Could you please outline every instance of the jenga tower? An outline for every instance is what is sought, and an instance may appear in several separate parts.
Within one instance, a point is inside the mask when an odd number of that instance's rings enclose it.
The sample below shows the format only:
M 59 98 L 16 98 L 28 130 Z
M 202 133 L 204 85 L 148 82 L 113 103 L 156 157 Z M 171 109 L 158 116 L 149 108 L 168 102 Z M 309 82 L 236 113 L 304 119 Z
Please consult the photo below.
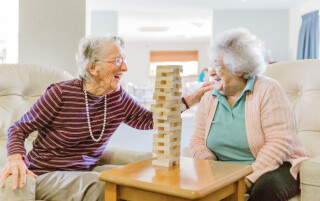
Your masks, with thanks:
M 181 93 L 178 89 L 181 87 L 181 83 L 180 72 L 182 72 L 182 66 L 171 65 L 169 66 L 157 66 L 156 75 L 155 85 L 155 89 L 153 99 L 156 100 L 156 104 L 151 105 L 151 111 L 153 112 L 154 130 L 157 130 L 157 134 L 154 134 L 153 139 L 153 152 L 158 156 L 157 160 L 153 160 L 152 163 L 154 165 L 169 167 L 175 164 L 178 164 L 180 160 L 180 152 L 181 130 L 181 123 L 182 123 L 180 107 L 181 101 Z

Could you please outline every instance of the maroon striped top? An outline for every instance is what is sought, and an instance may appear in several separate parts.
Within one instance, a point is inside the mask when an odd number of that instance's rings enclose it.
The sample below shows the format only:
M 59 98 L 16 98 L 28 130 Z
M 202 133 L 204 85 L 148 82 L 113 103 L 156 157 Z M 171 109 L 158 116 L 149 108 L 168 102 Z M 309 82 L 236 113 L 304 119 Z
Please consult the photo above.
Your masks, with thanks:
M 130 95 L 121 88 L 117 91 L 111 93 L 107 95 L 107 108 L 106 127 L 103 136 L 99 142 L 94 142 L 91 137 L 89 131 L 86 113 L 85 98 L 83 90 L 83 81 L 76 79 L 53 84 L 48 89 L 22 118 L 9 128 L 7 147 L 9 155 L 20 153 L 25 157 L 26 151 L 23 144 L 25 140 L 31 132 L 38 130 L 38 136 L 33 143 L 33 149 L 30 151 L 25 159 L 28 168 L 38 175 L 53 171 L 83 171 L 90 170 L 97 164 L 99 156 L 103 153 L 110 138 L 122 121 L 133 128 L 145 130 L 153 128 L 152 113 L 138 104 Z M 104 96 L 96 97 L 88 94 L 88 101 L 92 131 L 96 139 L 100 136 L 103 124 L 104 108 Z

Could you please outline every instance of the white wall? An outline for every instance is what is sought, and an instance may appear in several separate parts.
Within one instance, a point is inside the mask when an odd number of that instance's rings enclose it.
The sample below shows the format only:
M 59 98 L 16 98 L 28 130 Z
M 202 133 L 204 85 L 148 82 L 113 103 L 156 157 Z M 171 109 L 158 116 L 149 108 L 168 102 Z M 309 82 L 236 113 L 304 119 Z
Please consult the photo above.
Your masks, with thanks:
M 11 1 L 0 0 L 0 28 L 1 26 L 0 33 L 0 57 L 3 56 L 5 57 L 3 61 L 1 59 L 0 64 L 1 62 L 12 63 L 17 63 L 18 59 L 18 19 L 19 5 L 19 1 L 17 0 L 9 0 Z M 6 53 L 2 52 L 5 48 Z
M 147 81 L 149 77 L 149 69 L 150 55 L 150 51 L 173 50 L 198 50 L 199 58 L 199 69 L 203 69 L 204 67 L 208 67 L 209 61 L 208 54 L 207 54 L 210 44 L 209 40 L 206 42 L 127 42 L 125 45 L 125 52 L 127 57 L 128 67 L 128 71 L 125 73 L 123 81 L 124 80 L 127 82 L 131 82 L 140 86 L 145 86 L 148 84 Z
M 320 10 L 320 1 L 318 0 L 308 0 L 289 9 L 289 60 L 296 60 L 298 42 L 299 34 L 302 21 L 302 15 L 316 10 Z
M 274 61 L 284 61 L 288 60 L 288 32 L 289 30 L 288 25 L 289 21 L 288 10 L 215 10 L 213 14 L 213 38 L 215 38 L 217 34 L 225 30 L 240 27 L 240 26 L 248 29 L 252 33 L 256 35 L 265 42 L 266 48 L 271 50 L 272 57 Z
M 91 35 L 94 36 L 106 36 L 107 34 L 116 35 L 118 34 L 118 12 L 116 11 L 92 11 L 91 14 Z
M 84 0 L 32 0 L 20 0 L 19 11 L 19 63 L 28 64 L 35 64 L 44 66 L 64 69 L 73 74 L 77 72 L 76 68 L 75 55 L 77 51 L 80 38 L 85 36 L 86 26 L 85 27 L 86 17 L 86 1 Z

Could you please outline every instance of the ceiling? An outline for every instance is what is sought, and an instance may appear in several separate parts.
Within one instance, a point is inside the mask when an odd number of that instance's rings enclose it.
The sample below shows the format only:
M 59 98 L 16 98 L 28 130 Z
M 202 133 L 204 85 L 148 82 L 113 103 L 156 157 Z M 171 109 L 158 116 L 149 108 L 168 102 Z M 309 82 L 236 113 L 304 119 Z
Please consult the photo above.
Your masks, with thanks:
M 210 40 L 212 29 L 212 19 L 214 10 L 219 10 L 232 9 L 236 10 L 253 9 L 267 10 L 278 9 L 287 9 L 307 0 L 91 0 L 91 8 L 93 11 L 98 10 L 111 10 L 118 11 L 118 34 L 127 40 L 134 41 L 157 40 L 192 41 L 206 41 Z

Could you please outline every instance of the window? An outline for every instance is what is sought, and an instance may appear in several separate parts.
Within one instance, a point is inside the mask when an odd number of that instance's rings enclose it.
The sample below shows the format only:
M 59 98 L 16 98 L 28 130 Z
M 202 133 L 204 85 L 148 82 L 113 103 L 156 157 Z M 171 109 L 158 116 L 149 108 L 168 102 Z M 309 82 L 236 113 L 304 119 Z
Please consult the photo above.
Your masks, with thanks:
M 159 65 L 182 65 L 183 69 L 183 71 L 181 74 L 182 77 L 191 76 L 197 76 L 198 72 L 198 52 L 197 50 L 194 50 L 190 51 L 151 51 L 150 54 L 150 65 L 149 76 L 154 77 L 156 73 L 156 67 Z

